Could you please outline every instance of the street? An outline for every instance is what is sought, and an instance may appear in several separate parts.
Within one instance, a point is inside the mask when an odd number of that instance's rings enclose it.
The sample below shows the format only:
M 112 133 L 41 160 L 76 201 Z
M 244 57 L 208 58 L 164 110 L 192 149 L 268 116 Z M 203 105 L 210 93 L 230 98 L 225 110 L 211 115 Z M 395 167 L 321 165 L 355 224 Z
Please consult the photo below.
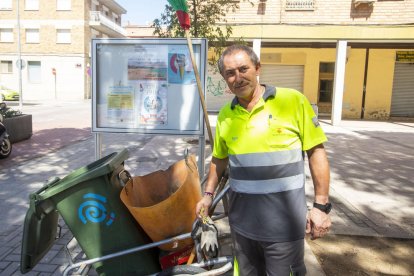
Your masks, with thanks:
M 413 177 L 414 161 L 414 122 L 343 121 L 340 126 L 332 126 L 329 121 L 322 119 L 321 124 L 327 134 L 329 141 L 325 144 L 331 167 L 331 198 L 334 208 L 332 214 L 333 226 L 331 232 L 332 236 L 351 235 L 414 239 L 414 188 Z M 90 100 L 76 102 L 59 102 L 37 103 L 24 106 L 24 113 L 30 113 L 33 117 L 33 135 L 30 139 L 14 144 L 13 153 L 9 158 L 0 161 L 0 226 L 0 275 L 20 275 L 17 271 L 20 258 L 20 244 L 24 217 L 28 207 L 28 195 L 41 188 L 47 180 L 53 177 L 64 177 L 72 171 L 94 161 L 95 153 L 95 140 L 90 130 L 91 122 L 91 105 Z M 121 134 L 104 134 L 103 139 L 103 155 L 127 148 L 130 155 L 125 165 L 132 175 L 141 175 L 165 168 L 181 158 L 185 149 L 189 148 L 190 152 L 197 153 L 197 145 L 188 142 L 194 138 L 176 136 Z M 45 275 L 59 274 L 65 266 L 64 255 L 61 249 L 63 245 L 59 245 L 36 267 L 36 271 Z M 313 190 L 308 170 L 306 191 L 309 207 L 313 199 Z M 211 126 L 215 126 L 215 115 L 210 115 Z M 210 155 L 208 147 L 206 155 L 208 160 Z M 66 230 L 65 235 L 71 234 Z

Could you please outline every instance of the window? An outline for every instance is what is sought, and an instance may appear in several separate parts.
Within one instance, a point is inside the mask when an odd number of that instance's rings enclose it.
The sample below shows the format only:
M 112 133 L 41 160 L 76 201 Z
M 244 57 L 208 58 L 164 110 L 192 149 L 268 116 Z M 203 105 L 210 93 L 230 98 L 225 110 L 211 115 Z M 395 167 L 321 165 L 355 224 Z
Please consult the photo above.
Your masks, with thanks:
M 34 83 L 40 83 L 41 81 L 41 62 L 39 61 L 28 61 L 28 78 L 29 82 Z
M 25 0 L 25 10 L 39 10 L 39 0 Z
M 14 41 L 13 36 L 13 29 L 11 28 L 4 28 L 0 29 L 0 42 L 12 42 Z
M 286 3 L 285 10 L 313 10 L 315 9 L 315 5 L 314 0 L 286 0 Z
M 0 66 L 0 73 L 13 73 L 13 70 L 12 61 L 1 61 Z
M 0 0 L 0 10 L 12 10 L 12 0 Z
M 39 33 L 39 29 L 26 29 L 26 43 L 38 43 L 40 42 Z
M 266 11 L 266 1 L 268 0 L 260 0 L 258 4 L 257 14 L 260 15 L 265 15 Z
M 71 10 L 71 0 L 57 0 L 56 3 L 57 8 L 55 9 L 60 10 Z
M 319 73 L 319 102 L 326 103 L 332 103 L 333 85 L 334 77 L 335 63 L 325 63 L 321 62 L 320 64 Z
M 56 43 L 71 43 L 71 30 L 69 29 L 59 29 L 55 30 L 57 31 Z

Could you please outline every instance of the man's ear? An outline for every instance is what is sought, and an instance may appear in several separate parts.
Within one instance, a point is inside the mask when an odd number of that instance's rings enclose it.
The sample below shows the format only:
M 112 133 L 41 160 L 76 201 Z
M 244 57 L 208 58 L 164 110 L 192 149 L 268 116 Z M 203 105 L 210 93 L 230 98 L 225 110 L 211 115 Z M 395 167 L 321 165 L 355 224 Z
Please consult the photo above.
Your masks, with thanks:
M 261 65 L 259 61 L 256 66 L 256 75 L 259 76 L 261 71 Z

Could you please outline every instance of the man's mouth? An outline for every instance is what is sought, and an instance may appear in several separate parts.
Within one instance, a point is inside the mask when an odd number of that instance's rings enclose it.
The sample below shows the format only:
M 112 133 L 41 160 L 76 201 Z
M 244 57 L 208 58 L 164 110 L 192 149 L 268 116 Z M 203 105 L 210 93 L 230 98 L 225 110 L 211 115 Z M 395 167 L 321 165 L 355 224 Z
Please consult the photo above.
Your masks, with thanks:
M 234 88 L 237 89 L 244 87 L 248 84 L 244 83 L 240 83 L 242 84 L 235 85 Z

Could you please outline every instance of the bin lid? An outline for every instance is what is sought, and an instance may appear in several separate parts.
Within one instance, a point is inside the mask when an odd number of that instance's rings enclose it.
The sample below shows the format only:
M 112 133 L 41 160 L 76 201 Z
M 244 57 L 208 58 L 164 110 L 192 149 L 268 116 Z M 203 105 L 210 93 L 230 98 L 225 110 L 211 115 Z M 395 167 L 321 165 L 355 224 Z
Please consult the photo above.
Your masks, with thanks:
M 104 157 L 86 166 L 77 169 L 66 176 L 59 181 L 52 180 L 44 186 L 42 193 L 38 193 L 39 200 L 49 198 L 67 190 L 72 187 L 80 183 L 106 175 L 113 172 L 117 168 L 128 158 L 128 151 L 125 149 L 118 153 L 115 152 Z
M 47 182 L 47 184 L 37 191 L 29 195 L 29 208 L 26 214 L 24 224 L 22 242 L 21 258 L 20 269 L 23 274 L 32 270 L 37 264 L 48 252 L 53 245 L 57 237 L 58 221 L 59 213 L 58 215 L 57 207 L 51 197 L 81 182 L 110 173 L 122 163 L 122 162 L 127 159 L 128 153 L 126 149 L 118 153 L 113 153 L 73 172 L 62 179 L 55 177 Z
M 36 265 L 50 249 L 56 239 L 58 223 L 58 213 L 52 202 L 50 200 L 41 202 L 40 204 L 36 201 L 36 197 L 32 194 L 30 197 L 30 206 L 25 217 L 22 241 L 21 258 L 20 269 L 22 273 L 26 273 L 33 269 Z

